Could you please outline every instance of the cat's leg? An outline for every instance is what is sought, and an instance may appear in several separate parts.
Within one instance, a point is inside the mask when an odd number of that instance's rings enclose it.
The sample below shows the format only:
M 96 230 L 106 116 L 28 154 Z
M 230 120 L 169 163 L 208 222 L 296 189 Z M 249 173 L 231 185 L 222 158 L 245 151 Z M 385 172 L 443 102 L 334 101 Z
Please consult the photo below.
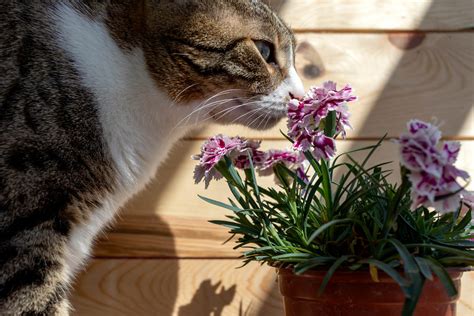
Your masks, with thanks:
M 69 305 L 67 299 L 70 279 L 64 257 L 67 238 L 64 234 L 64 224 L 57 218 L 51 218 L 45 213 L 38 212 L 34 217 L 24 218 L 17 218 L 9 227 L 13 229 L 1 231 L 2 240 L 0 242 L 0 315 L 68 315 Z M 29 229 L 20 229 L 37 224 Z

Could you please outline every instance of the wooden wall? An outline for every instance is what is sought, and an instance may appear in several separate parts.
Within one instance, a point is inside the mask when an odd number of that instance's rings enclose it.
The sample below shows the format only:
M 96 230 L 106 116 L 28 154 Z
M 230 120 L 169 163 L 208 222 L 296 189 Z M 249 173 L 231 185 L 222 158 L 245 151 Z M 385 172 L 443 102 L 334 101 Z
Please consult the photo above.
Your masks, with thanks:
M 387 132 L 391 136 L 398 135 L 409 118 L 431 119 L 436 117 L 442 124 L 445 138 L 462 140 L 463 152 L 458 165 L 474 173 L 474 110 L 474 0 L 276 0 L 274 6 L 295 30 L 298 38 L 297 68 L 307 87 L 330 79 L 340 83 L 351 82 L 361 100 L 352 106 L 354 131 L 339 146 L 340 151 L 365 145 Z M 205 192 L 202 185 L 194 185 L 192 179 L 193 162 L 188 158 L 198 151 L 203 139 L 218 132 L 264 139 L 265 147 L 287 147 L 278 130 L 285 127 L 283 122 L 278 128 L 264 132 L 256 132 L 240 127 L 211 127 L 194 133 L 179 143 L 167 163 L 159 170 L 157 179 L 142 193 L 126 206 L 115 226 L 102 237 L 95 250 L 95 257 L 77 282 L 73 300 L 76 315 L 164 315 L 195 316 L 216 315 L 235 316 L 239 315 L 272 316 L 282 315 L 281 301 L 276 287 L 274 270 L 254 264 L 241 269 L 231 244 L 221 244 L 228 237 L 225 229 L 206 223 L 211 219 L 222 218 L 226 212 L 199 201 L 197 193 L 223 200 L 228 194 L 224 184 L 215 183 Z M 474 315 L 474 275 L 467 274 L 464 281 L 459 316 Z M 396 160 L 396 147 L 387 141 L 376 159 Z M 263 178 L 262 182 L 270 184 L 272 180 Z

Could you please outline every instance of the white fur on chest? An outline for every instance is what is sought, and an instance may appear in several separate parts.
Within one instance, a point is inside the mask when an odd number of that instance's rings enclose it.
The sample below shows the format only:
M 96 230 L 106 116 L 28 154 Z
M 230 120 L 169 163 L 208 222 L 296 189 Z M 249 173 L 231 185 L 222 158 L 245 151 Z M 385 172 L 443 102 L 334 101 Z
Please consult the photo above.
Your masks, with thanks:
M 158 166 L 166 157 L 173 143 L 184 134 L 185 130 L 178 130 L 174 127 L 191 111 L 192 106 L 174 106 L 167 96 L 158 89 L 147 70 L 143 52 L 138 48 L 130 52 L 126 52 L 119 48 L 102 23 L 90 20 L 63 4 L 56 11 L 60 45 L 73 60 L 85 86 L 91 90 L 95 96 L 98 104 L 98 111 L 104 134 L 106 143 L 116 169 L 116 190 L 105 198 L 101 208 L 93 211 L 93 215 L 88 222 L 74 229 L 68 247 L 68 258 L 69 274 L 73 274 L 88 255 L 93 238 L 114 216 L 119 208 L 131 197 L 144 187 L 153 176 Z

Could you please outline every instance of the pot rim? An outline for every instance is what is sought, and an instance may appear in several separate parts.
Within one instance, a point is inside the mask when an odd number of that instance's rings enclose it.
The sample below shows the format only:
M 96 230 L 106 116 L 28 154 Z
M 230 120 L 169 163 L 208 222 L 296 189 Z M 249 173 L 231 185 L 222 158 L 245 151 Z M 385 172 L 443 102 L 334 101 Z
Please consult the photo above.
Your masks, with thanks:
M 366 280 L 372 282 L 373 282 L 368 269 L 358 270 L 353 271 L 346 269 L 340 269 L 335 272 L 331 278 L 333 280 L 345 280 L 349 277 L 359 282 Z M 292 276 L 300 278 L 307 278 L 320 279 L 324 277 L 329 269 L 312 269 L 307 271 L 302 274 L 295 274 L 292 267 L 288 267 L 282 268 L 274 267 L 277 271 L 278 275 L 287 276 Z M 455 279 L 461 278 L 462 274 L 465 272 L 474 271 L 474 267 L 448 267 L 446 269 L 452 278 Z M 391 281 L 395 282 L 391 277 L 384 272 L 378 268 L 378 277 L 379 281 Z M 436 275 L 433 276 L 437 279 Z

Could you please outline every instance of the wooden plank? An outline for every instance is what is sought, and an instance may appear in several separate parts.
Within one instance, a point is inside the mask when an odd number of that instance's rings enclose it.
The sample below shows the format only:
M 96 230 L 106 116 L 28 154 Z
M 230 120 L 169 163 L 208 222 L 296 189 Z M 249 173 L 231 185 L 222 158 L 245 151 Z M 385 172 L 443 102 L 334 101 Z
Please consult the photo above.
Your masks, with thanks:
M 237 258 L 240 254 L 231 248 L 235 245 L 232 241 L 226 244 L 222 244 L 230 236 L 225 228 L 209 223 L 211 217 L 192 215 L 200 212 L 190 210 L 189 215 L 174 216 L 170 215 L 125 215 L 121 216 L 111 230 L 100 239 L 95 248 L 94 254 L 96 258 L 121 258 L 126 257 L 169 258 L 188 257 L 197 258 L 215 257 L 224 258 Z M 214 217 L 222 218 L 224 212 L 222 212 Z
M 452 1 L 434 0 L 358 0 L 354 1 L 340 0 L 268 0 L 272 5 L 289 24 L 297 30 L 323 30 L 327 31 L 338 30 L 364 31 L 369 30 L 460 30 L 471 29 L 474 25 L 474 4 L 472 0 L 456 0 Z
M 234 257 L 239 255 L 232 250 L 233 242 L 223 245 L 223 241 L 229 237 L 224 228 L 208 223 L 212 219 L 223 219 L 227 211 L 206 203 L 198 198 L 198 194 L 218 200 L 223 201 L 230 195 L 224 182 L 213 182 L 206 191 L 203 184 L 195 185 L 192 179 L 194 163 L 190 158 L 191 154 L 198 153 L 201 142 L 197 141 L 183 141 L 176 149 L 168 161 L 158 172 L 158 177 L 140 194 L 126 206 L 113 229 L 101 239 L 96 248 L 95 256 L 102 257 L 219 257 Z M 457 165 L 474 175 L 474 166 L 471 162 L 474 155 L 474 141 L 464 141 Z M 373 157 L 372 162 L 393 161 L 397 156 L 397 145 L 387 140 Z M 360 142 L 342 141 L 338 143 L 339 153 L 373 144 L 373 142 Z M 285 148 L 289 143 L 285 141 L 268 141 L 261 144 L 265 148 Z M 263 177 L 258 180 L 265 186 L 273 186 L 273 177 Z M 396 171 L 392 178 L 396 182 L 398 178 Z M 398 165 L 395 161 L 394 168 Z
M 301 75 L 306 87 L 318 85 L 327 80 L 332 80 L 341 84 L 352 83 L 360 100 L 350 105 L 354 130 L 349 132 L 348 137 L 360 139 L 378 137 L 386 132 L 391 136 L 397 136 L 405 127 L 405 122 L 412 118 L 430 120 L 434 118 L 443 123 L 444 134 L 448 137 L 467 139 L 474 139 L 474 55 L 474 33 L 406 35 L 400 34 L 306 34 L 298 36 L 297 70 Z M 225 128 L 213 125 L 192 133 L 188 136 L 193 139 L 207 137 L 223 131 L 228 134 L 270 139 L 281 138 L 280 130 L 287 131 L 284 119 L 276 128 L 263 132 L 258 132 L 239 126 Z M 255 117 L 248 116 L 252 121 Z
M 280 294 L 277 288 L 275 271 L 271 267 L 251 264 L 241 269 L 235 269 L 241 263 L 236 260 L 94 260 L 86 271 L 78 280 L 72 296 L 73 315 L 101 316 L 150 315 L 203 316 L 215 315 L 238 316 L 282 316 L 283 312 Z M 470 316 L 474 311 L 472 301 L 473 293 L 474 273 L 469 273 L 464 277 L 460 303 L 458 305 L 458 316 Z
M 72 296 L 75 311 L 73 315 L 103 316 L 140 315 L 175 315 L 179 316 L 238 315 L 270 315 L 274 316 L 283 315 L 280 296 L 275 285 L 276 275 L 273 269 L 266 266 L 260 267 L 255 263 L 241 269 L 236 269 L 241 263 L 236 260 L 94 260 L 87 270 L 78 281 Z

